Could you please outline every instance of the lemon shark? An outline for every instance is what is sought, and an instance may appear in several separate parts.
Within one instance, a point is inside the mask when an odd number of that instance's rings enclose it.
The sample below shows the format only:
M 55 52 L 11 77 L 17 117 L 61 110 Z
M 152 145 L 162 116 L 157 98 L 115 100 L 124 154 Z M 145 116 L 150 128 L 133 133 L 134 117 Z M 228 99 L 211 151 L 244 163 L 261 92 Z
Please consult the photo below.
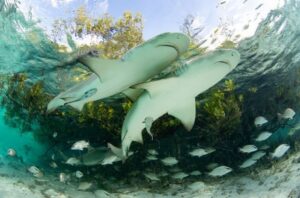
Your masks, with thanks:
M 78 58 L 78 61 L 89 68 L 94 73 L 86 80 L 81 82 L 67 90 L 61 93 L 48 103 L 47 112 L 51 112 L 60 106 L 67 104 L 80 111 L 81 111 L 85 103 L 105 98 L 122 92 L 129 97 L 134 100 L 141 94 L 141 90 L 134 90 L 129 88 L 132 86 L 144 82 L 158 74 L 165 69 L 183 53 L 187 51 L 189 44 L 189 39 L 186 35 L 179 33 L 163 33 L 153 38 L 130 50 L 120 59 L 113 60 L 109 59 L 105 59 L 93 56 L 87 55 Z
M 150 128 L 149 124 L 149 120 L 154 121 L 166 113 L 173 116 L 180 121 L 189 132 L 194 125 L 196 113 L 195 97 L 208 89 L 224 78 L 227 74 L 233 70 L 240 61 L 240 55 L 238 51 L 231 49 L 220 49 L 201 56 L 199 56 L 186 62 L 184 66 L 175 71 L 175 73 L 168 78 L 160 80 L 148 82 L 133 86 L 133 88 L 145 90 L 139 97 L 126 115 L 122 128 L 121 136 L 122 146 L 121 153 L 117 150 L 112 150 L 120 157 L 126 158 L 132 141 L 143 143 L 142 132 L 144 128 Z M 151 131 L 147 130 L 150 135 L 151 135 Z

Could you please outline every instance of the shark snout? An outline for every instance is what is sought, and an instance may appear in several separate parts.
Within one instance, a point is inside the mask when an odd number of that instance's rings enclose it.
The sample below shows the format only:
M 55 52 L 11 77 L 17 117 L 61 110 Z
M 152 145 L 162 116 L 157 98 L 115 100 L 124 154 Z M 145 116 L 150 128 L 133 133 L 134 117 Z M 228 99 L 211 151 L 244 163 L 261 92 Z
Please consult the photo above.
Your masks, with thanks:
M 178 48 L 178 51 L 181 53 L 187 52 L 186 51 L 188 48 L 190 43 L 190 39 L 185 35 L 180 33 L 174 33 L 176 37 L 176 44 Z
M 178 55 L 180 55 L 185 52 L 186 52 L 189 46 L 190 40 L 187 36 L 181 33 L 167 33 L 169 34 L 165 34 L 164 40 L 157 46 L 164 46 L 171 47 L 175 49 Z
M 231 50 L 231 56 L 230 60 L 231 58 L 230 64 L 232 68 L 235 68 L 238 64 L 240 61 L 240 53 L 236 50 Z
M 232 69 L 233 69 L 237 66 L 240 61 L 240 55 L 238 51 L 234 49 L 221 49 L 217 50 L 213 53 L 216 58 L 216 63 L 222 63 L 227 65 Z

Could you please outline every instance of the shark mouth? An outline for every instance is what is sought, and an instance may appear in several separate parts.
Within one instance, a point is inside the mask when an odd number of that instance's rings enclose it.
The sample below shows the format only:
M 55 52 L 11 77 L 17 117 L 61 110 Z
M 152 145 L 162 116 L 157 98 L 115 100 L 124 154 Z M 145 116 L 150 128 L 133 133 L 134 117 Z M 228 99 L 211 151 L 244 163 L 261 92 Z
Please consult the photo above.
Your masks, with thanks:
M 226 60 L 221 60 L 223 61 L 218 61 L 215 63 L 220 63 L 225 64 L 231 67 L 232 69 L 233 67 L 230 63 L 230 62 Z
M 69 101 L 64 104 L 67 104 L 80 101 L 81 100 L 88 98 L 94 95 L 97 91 L 97 90 L 98 89 L 95 88 L 91 89 L 87 91 L 80 97 L 79 97 L 73 98 L 75 97 L 62 98 L 62 99 L 67 100 Z
M 169 47 L 173 48 L 177 53 L 178 57 L 180 54 L 180 52 L 179 47 L 172 43 L 167 43 L 163 44 L 157 46 L 159 47 L 162 46 Z

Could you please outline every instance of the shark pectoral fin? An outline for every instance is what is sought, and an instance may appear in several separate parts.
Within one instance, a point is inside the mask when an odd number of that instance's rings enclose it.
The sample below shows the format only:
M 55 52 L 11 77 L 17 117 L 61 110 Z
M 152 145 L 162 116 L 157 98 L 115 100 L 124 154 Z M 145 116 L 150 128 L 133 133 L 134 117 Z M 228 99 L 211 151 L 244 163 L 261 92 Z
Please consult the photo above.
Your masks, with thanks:
M 183 102 L 185 103 L 180 104 L 175 108 L 168 111 L 168 115 L 169 114 L 175 117 L 180 120 L 186 129 L 186 130 L 190 131 L 193 127 L 195 121 L 196 111 L 195 100 L 196 99 L 192 98 L 185 101 Z
M 157 94 L 159 94 L 166 91 L 167 90 L 169 90 L 169 88 L 179 83 L 177 78 L 176 77 L 172 77 L 172 78 L 165 79 L 143 83 L 132 86 L 132 88 L 137 89 L 144 89 L 149 93 L 150 97 L 154 97 Z
M 138 97 L 142 94 L 143 90 L 139 89 L 134 89 L 131 88 L 127 89 L 125 91 L 121 92 L 133 101 L 136 101 Z
M 95 57 L 90 56 L 86 55 L 88 56 L 84 56 L 78 59 L 79 62 L 86 66 L 100 78 L 101 82 L 103 82 L 109 79 L 113 79 L 114 75 L 115 76 L 117 69 L 115 68 L 121 64 L 122 63 L 118 60 L 114 60 L 106 59 Z
M 69 105 L 79 111 L 83 111 L 82 110 L 85 104 L 85 102 L 79 101 L 77 102 L 68 103 L 68 105 Z

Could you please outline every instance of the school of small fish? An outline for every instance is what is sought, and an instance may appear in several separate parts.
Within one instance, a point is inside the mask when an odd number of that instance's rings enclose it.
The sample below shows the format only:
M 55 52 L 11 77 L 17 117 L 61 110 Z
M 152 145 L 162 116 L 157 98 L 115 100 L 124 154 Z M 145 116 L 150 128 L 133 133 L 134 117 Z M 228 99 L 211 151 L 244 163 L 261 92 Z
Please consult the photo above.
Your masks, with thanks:
M 180 161 L 175 157 L 165 157 L 154 149 L 147 149 L 144 162 L 149 162 L 154 161 L 160 162 L 164 165 L 166 170 L 152 172 L 149 168 L 143 173 L 144 177 L 153 182 L 158 182 L 162 180 L 162 178 L 167 177 L 177 180 L 183 180 L 188 177 L 198 177 L 204 174 L 198 170 L 194 170 L 187 172 L 183 171 L 180 167 Z M 95 165 L 112 165 L 116 162 L 123 161 L 119 157 L 105 148 L 93 148 L 86 140 L 79 140 L 72 144 L 71 150 L 75 150 L 85 152 L 79 156 L 66 158 L 62 163 L 72 166 L 80 167 L 88 164 Z M 243 145 L 236 149 L 246 157 L 238 166 L 241 169 L 247 169 L 255 165 L 266 156 L 269 149 L 273 147 L 267 144 L 259 144 L 271 138 L 274 133 L 268 131 L 256 132 L 257 135 L 253 138 L 253 143 Z M 205 166 L 207 171 L 205 174 L 212 177 L 221 177 L 230 173 L 234 170 L 226 165 L 222 165 L 212 162 Z M 200 147 L 191 149 L 187 153 L 191 159 L 197 159 L 216 152 L 216 148 L 207 147 L 207 148 L 199 146 Z M 77 190 L 84 191 L 90 190 L 95 185 L 91 182 L 82 181 L 86 176 L 82 171 L 76 170 L 72 175 L 79 182 Z M 290 145 L 284 143 L 277 146 L 272 153 L 269 153 L 272 159 L 278 159 L 284 156 L 290 150 Z M 286 120 L 294 119 L 296 113 L 291 108 L 287 108 L 282 114 L 278 114 L 279 118 Z M 28 170 L 33 176 L 39 178 L 44 176 L 43 172 L 35 166 L 30 166 Z M 257 116 L 254 121 L 254 125 L 259 128 L 267 124 L 268 120 L 262 116 Z M 58 180 L 63 183 L 67 183 L 72 179 L 71 175 L 63 172 L 58 174 Z M 289 130 L 288 135 L 290 136 L 295 134 L 300 128 L 300 122 L 297 122 L 294 127 Z M 50 168 L 57 168 L 56 158 L 53 154 L 49 163 Z M 11 157 L 17 157 L 16 149 L 10 148 L 7 151 L 7 155 Z M 92 162 L 88 157 L 92 156 L 99 158 Z M 136 176 L 140 173 L 137 171 L 129 174 L 129 175 Z M 114 166 L 115 170 L 120 171 L 120 167 Z M 56 131 L 52 137 L 57 138 Z M 148 125 L 151 120 L 146 120 Z M 265 159 L 270 159 L 266 157 Z

